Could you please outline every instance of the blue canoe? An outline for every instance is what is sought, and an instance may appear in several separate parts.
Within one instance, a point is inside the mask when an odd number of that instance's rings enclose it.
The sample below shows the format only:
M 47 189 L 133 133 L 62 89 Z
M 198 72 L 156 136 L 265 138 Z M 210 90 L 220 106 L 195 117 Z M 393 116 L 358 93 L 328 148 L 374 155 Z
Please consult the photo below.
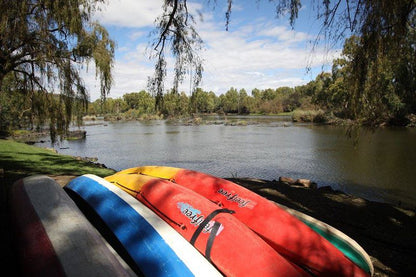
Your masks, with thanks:
M 64 187 L 65 189 L 76 194 L 84 200 L 96 213 L 113 233 L 118 240 L 143 274 L 147 276 L 222 276 L 189 242 L 184 239 L 171 227 L 153 212 L 134 198 L 122 190 L 103 179 L 94 175 L 84 175 L 74 179 Z

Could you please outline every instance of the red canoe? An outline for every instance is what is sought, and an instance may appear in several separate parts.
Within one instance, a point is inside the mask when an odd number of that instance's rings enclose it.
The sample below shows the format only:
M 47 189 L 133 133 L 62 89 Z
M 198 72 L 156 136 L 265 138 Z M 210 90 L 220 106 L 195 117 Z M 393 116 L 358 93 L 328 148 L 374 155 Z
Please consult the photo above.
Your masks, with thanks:
M 251 191 L 232 182 L 203 173 L 185 169 L 151 166 L 146 166 L 123 170 L 113 176 L 120 174 L 136 174 L 145 175 L 168 179 L 182 186 L 190 189 L 207 198 L 221 207 L 235 211 L 234 216 L 258 234 L 279 253 L 294 263 L 317 276 L 370 276 L 366 272 L 351 261 L 337 248 L 298 219 L 270 201 Z
M 177 184 L 161 179 L 135 175 L 138 182 L 133 183 L 125 182 L 116 177 L 119 181 L 111 180 L 111 176 L 106 179 L 122 188 L 136 197 L 155 212 L 190 242 L 226 276 L 301 276 L 306 274 L 303 270 L 293 265 L 275 251 L 255 233 L 237 219 L 231 215 L 232 211 L 220 208 L 216 205 L 197 193 Z

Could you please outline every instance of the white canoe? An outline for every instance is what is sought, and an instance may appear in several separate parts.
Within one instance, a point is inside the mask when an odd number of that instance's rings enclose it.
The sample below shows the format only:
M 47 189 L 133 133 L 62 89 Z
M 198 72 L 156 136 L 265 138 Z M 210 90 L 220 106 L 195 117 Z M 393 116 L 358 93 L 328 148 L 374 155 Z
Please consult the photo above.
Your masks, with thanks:
M 32 176 L 17 181 L 12 187 L 11 202 L 12 218 L 22 276 L 135 276 L 133 272 L 108 245 L 97 230 L 91 224 L 61 187 L 52 179 L 46 176 Z

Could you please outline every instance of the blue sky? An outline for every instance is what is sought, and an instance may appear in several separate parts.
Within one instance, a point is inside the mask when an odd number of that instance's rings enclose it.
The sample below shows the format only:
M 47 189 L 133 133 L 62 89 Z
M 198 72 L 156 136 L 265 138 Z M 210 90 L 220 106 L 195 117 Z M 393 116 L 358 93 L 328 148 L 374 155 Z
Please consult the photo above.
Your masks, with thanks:
M 238 89 L 245 88 L 249 94 L 253 88 L 262 89 L 302 85 L 313 79 L 322 69 L 329 70 L 332 59 L 340 53 L 339 49 L 327 49 L 323 46 L 317 46 L 313 52 L 311 43 L 316 39 L 320 24 L 315 20 L 316 12 L 311 6 L 303 6 L 292 31 L 287 18 L 276 18 L 275 5 L 269 1 L 241 0 L 234 0 L 229 31 L 225 31 L 225 20 L 226 0 L 210 1 L 192 1 L 188 1 L 189 9 L 195 16 L 198 31 L 204 43 L 205 48 L 200 54 L 204 60 L 204 70 L 201 88 L 208 91 L 213 91 L 218 95 L 226 92 L 231 86 Z M 109 4 L 105 6 L 94 17 L 105 26 L 117 44 L 114 69 L 114 84 L 108 97 L 117 98 L 126 93 L 139 91 L 146 88 L 147 78 L 153 74 L 153 61 L 148 59 L 148 50 L 149 34 L 154 28 L 154 19 L 161 14 L 162 0 L 109 0 Z M 93 101 L 99 97 L 99 83 L 95 77 L 93 65 L 90 63 L 88 72 L 83 76 Z M 182 90 L 189 94 L 189 81 L 185 79 Z M 173 77 L 168 74 L 166 88 L 171 87 Z M 203 15 L 202 22 L 196 11 L 201 11 Z M 311 73 L 306 71 L 307 65 L 312 67 Z

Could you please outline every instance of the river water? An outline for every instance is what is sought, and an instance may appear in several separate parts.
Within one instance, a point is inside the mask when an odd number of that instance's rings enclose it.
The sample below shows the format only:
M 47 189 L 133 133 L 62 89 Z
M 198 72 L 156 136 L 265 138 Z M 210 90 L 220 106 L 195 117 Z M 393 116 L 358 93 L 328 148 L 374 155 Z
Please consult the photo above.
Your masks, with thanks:
M 346 136 L 346 131 L 343 127 L 321 126 L 310 124 L 294 124 L 286 117 L 258 116 L 260 117 L 228 117 L 225 125 L 223 118 L 214 119 L 213 124 L 187 125 L 167 121 L 129 122 L 101 122 L 83 127 L 87 132 L 87 139 L 76 141 L 66 141 L 54 146 L 60 153 L 78 156 L 97 157 L 99 162 L 117 170 L 144 165 L 161 165 L 186 168 L 205 172 L 221 177 L 248 177 L 272 180 L 282 176 L 311 179 L 321 186 L 329 185 L 336 189 L 372 200 L 397 203 L 412 207 L 416 207 L 416 129 L 404 128 L 383 128 L 373 132 L 362 132 L 358 137 L 358 144 L 354 145 L 353 140 Z M 38 144 L 45 147 L 48 143 Z

